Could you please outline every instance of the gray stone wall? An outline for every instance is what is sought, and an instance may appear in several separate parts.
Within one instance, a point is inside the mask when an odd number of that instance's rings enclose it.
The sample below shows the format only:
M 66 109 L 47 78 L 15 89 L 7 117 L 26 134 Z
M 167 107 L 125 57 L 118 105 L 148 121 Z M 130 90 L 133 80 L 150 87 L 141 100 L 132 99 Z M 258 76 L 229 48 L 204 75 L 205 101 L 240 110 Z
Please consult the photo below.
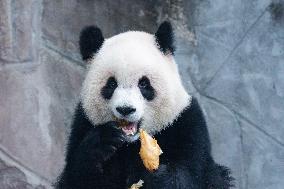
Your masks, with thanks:
M 284 182 L 284 26 L 284 0 L 236 0 L 232 1 L 220 0 L 152 0 L 147 1 L 131 0 L 115 0 L 0 0 L 0 188 L 7 189 L 17 188 L 26 189 L 50 188 L 63 166 L 64 151 L 73 109 L 77 101 L 85 71 L 84 63 L 80 59 L 77 46 L 79 32 L 83 26 L 95 24 L 101 27 L 106 37 L 131 29 L 147 31 L 153 33 L 161 21 L 168 19 L 173 23 L 177 36 L 177 49 L 176 57 L 184 84 L 191 94 L 198 97 L 206 115 L 213 147 L 213 154 L 217 162 L 230 166 L 236 179 L 236 188 L 278 189 L 283 188 Z

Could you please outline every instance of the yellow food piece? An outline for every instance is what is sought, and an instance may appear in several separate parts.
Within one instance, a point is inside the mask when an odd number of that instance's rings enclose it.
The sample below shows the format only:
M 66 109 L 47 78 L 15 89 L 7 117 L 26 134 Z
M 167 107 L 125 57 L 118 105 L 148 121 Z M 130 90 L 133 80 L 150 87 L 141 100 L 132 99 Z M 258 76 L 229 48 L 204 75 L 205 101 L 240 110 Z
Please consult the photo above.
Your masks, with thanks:
M 144 182 L 143 180 L 139 180 L 139 181 L 131 186 L 130 189 L 138 189 L 142 187 Z
M 157 169 L 158 169 L 159 163 L 159 157 L 162 153 L 162 151 L 157 142 L 158 141 L 153 138 L 142 129 L 140 129 L 140 140 L 141 144 L 140 151 L 139 153 L 145 167 L 151 172 Z

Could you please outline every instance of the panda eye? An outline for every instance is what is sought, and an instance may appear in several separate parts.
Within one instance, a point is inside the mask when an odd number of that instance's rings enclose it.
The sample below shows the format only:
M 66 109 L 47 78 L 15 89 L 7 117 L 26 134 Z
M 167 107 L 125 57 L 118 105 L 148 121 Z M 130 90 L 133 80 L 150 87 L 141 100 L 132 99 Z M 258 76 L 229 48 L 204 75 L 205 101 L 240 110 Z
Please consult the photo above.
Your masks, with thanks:
M 145 76 L 144 76 L 139 80 L 138 85 L 138 86 L 140 90 L 142 95 L 146 100 L 150 101 L 154 99 L 155 95 L 155 91 L 153 87 L 152 87 L 149 79 Z
M 144 81 L 139 83 L 139 88 L 147 88 L 147 84 L 148 86 L 147 82 Z
M 118 85 L 116 79 L 114 77 L 110 77 L 107 81 L 105 85 L 101 90 L 101 95 L 106 99 L 110 99 L 112 96 L 114 92 Z
M 110 77 L 107 82 L 106 86 L 110 88 L 112 88 L 112 89 L 117 87 L 117 82 L 114 77 Z
M 139 80 L 138 86 L 140 87 L 138 88 L 146 89 L 149 85 L 150 87 L 150 82 L 148 78 L 144 76 Z

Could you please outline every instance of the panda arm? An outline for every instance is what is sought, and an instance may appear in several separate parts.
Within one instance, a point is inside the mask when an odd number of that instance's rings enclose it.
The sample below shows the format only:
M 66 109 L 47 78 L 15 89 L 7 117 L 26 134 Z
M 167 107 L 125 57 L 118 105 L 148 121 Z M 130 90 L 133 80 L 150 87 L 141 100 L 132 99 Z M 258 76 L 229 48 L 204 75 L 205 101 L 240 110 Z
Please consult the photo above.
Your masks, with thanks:
M 230 169 L 224 166 L 216 164 L 212 157 L 211 152 L 211 145 L 208 131 L 206 122 L 202 111 L 197 101 L 194 97 L 190 106 L 183 114 L 178 121 L 176 126 L 180 127 L 177 134 L 178 138 L 177 143 L 180 147 L 176 153 L 176 157 L 179 157 L 179 160 L 174 160 L 172 157 L 172 162 L 176 163 L 176 167 L 180 167 L 183 169 L 178 169 L 176 172 L 177 177 L 182 177 L 184 182 L 186 178 L 190 185 L 191 182 L 191 187 L 184 187 L 187 188 L 217 188 L 228 189 L 232 187 L 234 178 L 230 174 Z
M 82 107 L 82 105 L 83 104 L 79 103 L 75 111 L 73 122 L 71 126 L 71 132 L 70 134 L 68 143 L 67 148 L 66 161 L 67 161 L 71 159 L 76 149 L 80 144 L 86 135 L 91 129 L 92 127 L 92 125 L 87 118 Z
M 207 161 L 210 156 L 211 146 L 209 136 L 205 119 L 202 111 L 196 98 L 192 98 L 191 104 L 181 115 L 177 121 L 175 127 L 179 128 L 176 133 L 176 139 L 177 137 L 176 143 L 175 154 L 176 158 L 173 157 L 175 162 L 179 160 L 185 163 L 185 164 L 195 176 L 200 176 L 201 172 L 202 173 Z
M 210 145 L 208 133 L 204 117 L 196 99 L 193 99 L 190 107 L 184 110 L 176 121 L 169 127 L 157 135 L 157 139 L 164 153 L 162 154 L 159 168 L 156 172 L 150 173 L 146 173 L 147 188 L 188 188 L 195 189 L 202 181 L 203 176 L 210 150 Z
M 77 188 L 75 189 L 86 188 L 84 189 L 90 188 L 105 187 L 111 185 L 111 182 L 109 182 L 112 178 L 104 173 L 103 168 L 103 163 L 109 159 L 115 152 L 118 147 L 121 146 L 124 141 L 124 139 L 118 129 L 116 129 L 113 122 L 109 122 L 103 125 L 99 125 L 95 127 L 89 122 L 85 115 L 81 106 L 79 105 L 76 111 L 74 120 L 72 125 L 72 129 L 68 144 L 66 160 L 66 165 L 61 176 L 57 184 L 57 188 L 63 189 L 68 188 L 68 189 Z

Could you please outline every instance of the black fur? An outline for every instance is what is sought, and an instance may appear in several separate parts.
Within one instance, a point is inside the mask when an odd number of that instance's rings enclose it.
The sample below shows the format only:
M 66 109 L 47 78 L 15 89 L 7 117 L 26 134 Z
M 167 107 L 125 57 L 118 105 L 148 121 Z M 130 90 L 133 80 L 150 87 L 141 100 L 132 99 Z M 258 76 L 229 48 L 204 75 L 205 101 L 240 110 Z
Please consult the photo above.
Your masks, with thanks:
M 114 92 L 118 85 L 116 79 L 114 77 L 110 77 L 107 81 L 107 82 L 103 88 L 101 90 L 101 94 L 104 98 L 108 100 L 111 99 L 112 96 Z
M 86 27 L 81 31 L 79 43 L 81 55 L 83 60 L 85 60 L 85 61 L 93 57 L 98 51 L 101 47 L 104 41 L 104 39 L 103 35 L 101 31 L 98 27 L 94 26 L 89 26 L 87 27 Z
M 77 109 L 72 127 L 72 131 L 70 136 L 66 161 L 66 166 L 57 184 L 57 188 L 64 189 L 114 189 L 127 188 L 141 179 L 145 182 L 143 188 L 146 189 L 178 189 L 229 189 L 232 185 L 232 178 L 228 168 L 218 165 L 214 162 L 211 156 L 210 142 L 206 125 L 202 112 L 196 99 L 193 99 L 190 107 L 185 110 L 174 123 L 155 136 L 163 152 L 160 158 L 160 165 L 157 171 L 151 173 L 145 169 L 139 156 L 140 141 L 128 144 L 124 141 L 124 137 L 120 130 L 115 128 L 117 123 L 111 122 L 95 127 L 88 121 L 80 104 Z
M 117 108 L 116 106 L 116 111 L 123 116 L 127 116 L 135 112 L 136 110 L 137 109 L 131 106 L 118 106 Z
M 175 49 L 174 42 L 174 35 L 172 27 L 170 23 L 171 22 L 164 21 L 159 27 L 156 33 L 155 34 L 156 42 L 160 50 L 165 54 L 174 54 Z
M 149 79 L 145 76 L 144 76 L 139 80 L 138 85 L 138 86 L 140 90 L 142 95 L 146 100 L 150 101 L 154 99 L 155 95 L 155 91 L 153 87 L 152 87 Z

